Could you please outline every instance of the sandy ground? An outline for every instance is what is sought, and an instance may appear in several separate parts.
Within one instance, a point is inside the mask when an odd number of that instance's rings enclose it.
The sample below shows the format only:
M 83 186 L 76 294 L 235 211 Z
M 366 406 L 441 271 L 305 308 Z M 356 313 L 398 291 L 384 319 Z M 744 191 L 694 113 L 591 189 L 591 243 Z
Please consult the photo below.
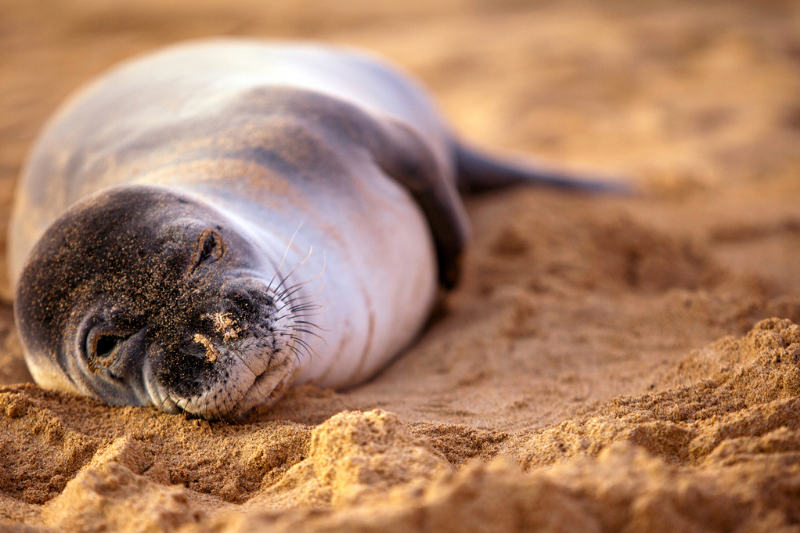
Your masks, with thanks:
M 433 531 L 800 531 L 800 327 L 800 248 L 800 4 L 780 1 L 727 2 L 617 1 L 540 2 L 471 0 L 385 2 L 304 0 L 290 3 L 199 1 L 156 2 L 2 0 L 0 6 L 0 238 L 4 240 L 13 188 L 27 149 L 46 119 L 71 91 L 122 58 L 178 40 L 213 35 L 309 38 L 369 48 L 397 62 L 428 85 L 463 137 L 493 149 L 530 153 L 575 169 L 595 169 L 634 180 L 644 193 L 637 198 L 587 198 L 536 190 L 516 190 L 468 200 L 475 236 L 462 287 L 448 296 L 419 343 L 368 384 L 342 393 L 305 386 L 289 392 L 277 407 L 236 426 L 159 414 L 150 409 L 110 408 L 91 400 L 42 390 L 29 383 L 12 322 L 10 293 L 4 282 L 0 312 L 0 478 L 0 529 L 91 531 Z

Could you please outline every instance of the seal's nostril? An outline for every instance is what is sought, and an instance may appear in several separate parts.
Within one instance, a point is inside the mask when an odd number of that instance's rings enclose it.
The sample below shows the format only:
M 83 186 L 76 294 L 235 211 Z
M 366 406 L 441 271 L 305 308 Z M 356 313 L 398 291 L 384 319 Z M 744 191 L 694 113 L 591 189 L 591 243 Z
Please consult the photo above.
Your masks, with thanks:
M 196 271 L 201 265 L 211 263 L 221 258 L 225 252 L 225 244 L 220 234 L 214 229 L 208 228 L 200 235 L 197 246 L 193 263 L 192 272 Z
M 256 311 L 256 306 L 250 295 L 245 292 L 237 291 L 228 295 L 228 298 L 234 306 L 244 313 L 251 314 Z
M 206 336 L 198 333 L 193 336 L 193 340 L 195 343 L 200 344 L 205 348 L 205 357 L 208 362 L 212 364 L 216 362 L 219 356 L 219 352 L 214 345 L 212 341 L 207 338 Z
M 210 344 L 210 341 L 204 336 L 197 334 L 189 341 L 180 345 L 175 351 L 177 357 L 183 360 L 197 359 L 202 360 L 206 360 L 206 343 Z M 197 337 L 202 337 L 207 343 L 198 342 Z

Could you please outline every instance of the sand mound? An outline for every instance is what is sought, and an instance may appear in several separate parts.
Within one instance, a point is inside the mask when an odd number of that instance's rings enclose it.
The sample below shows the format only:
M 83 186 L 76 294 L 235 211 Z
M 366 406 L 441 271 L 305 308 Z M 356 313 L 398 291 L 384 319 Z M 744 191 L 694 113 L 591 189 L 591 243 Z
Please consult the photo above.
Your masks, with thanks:
M 686 378 L 699 381 L 695 384 L 635 398 L 617 398 L 588 418 L 565 422 L 532 437 L 523 447 L 535 451 L 522 458 L 522 464 L 528 469 L 582 454 L 594 454 L 612 442 L 624 440 L 640 446 L 669 463 L 684 465 L 699 465 L 736 454 L 735 450 L 749 450 L 764 434 L 774 431 L 800 430 L 800 327 L 787 320 L 770 319 L 760 322 L 743 340 L 725 338 L 694 354 L 678 367 Z
M 2 480 L 5 495 L 31 503 L 10 518 L 70 531 L 172 531 L 177 529 L 238 531 L 268 524 L 280 531 L 481 531 L 490 529 L 507 531 L 704 530 L 739 531 L 796 526 L 800 504 L 796 466 L 800 456 L 800 327 L 787 320 L 764 320 L 742 339 L 725 338 L 691 355 L 677 369 L 694 383 L 668 391 L 612 400 L 591 413 L 532 433 L 525 431 L 496 440 L 487 454 L 494 462 L 472 462 L 456 472 L 446 458 L 453 449 L 440 451 L 442 427 L 418 426 L 412 431 L 393 414 L 380 411 L 339 413 L 310 431 L 274 422 L 239 428 L 128 409 L 128 421 L 155 421 L 182 428 L 180 437 L 129 426 L 122 436 L 111 437 L 100 424 L 87 431 L 75 430 L 81 416 L 58 411 L 63 398 L 26 386 L 3 390 L 0 400 L 9 427 L 31 428 L 25 437 L 36 456 L 21 465 L 32 481 L 17 494 L 23 475 Z M 198 482 L 210 462 L 227 478 L 226 487 Z M 480 433 L 461 432 L 460 439 L 484 440 Z M 249 493 L 234 488 L 249 483 L 256 488 Z M 186 448 L 185 442 L 204 442 L 202 448 Z M 96 411 L 114 415 L 112 408 L 94 406 Z M 16 449 L 5 457 L 26 457 Z M 293 457 L 284 451 L 295 448 L 302 451 Z
M 280 481 L 261 493 L 247 504 L 249 508 L 278 507 L 288 508 L 299 505 L 328 505 L 340 507 L 363 500 L 373 494 L 381 495 L 395 486 L 406 485 L 422 486 L 437 474 L 450 470 L 450 465 L 425 439 L 414 437 L 394 415 L 380 411 L 371 411 L 366 413 L 347 412 L 336 415 L 319 426 L 312 433 L 307 458 L 292 467 Z
M 336 514 L 297 512 L 287 516 L 265 515 L 220 518 L 221 531 L 243 531 L 258 527 L 276 531 L 393 531 L 401 532 L 500 531 L 594 532 L 607 531 L 654 532 L 687 531 L 796 531 L 798 497 L 783 498 L 781 493 L 796 491 L 797 483 L 766 472 L 758 464 L 731 468 L 718 475 L 683 470 L 668 466 L 628 443 L 617 443 L 606 449 L 596 458 L 586 458 L 529 475 L 522 474 L 511 462 L 499 461 L 489 464 L 475 463 L 449 477 L 437 480 L 421 494 L 394 493 L 389 501 L 391 505 L 353 508 Z

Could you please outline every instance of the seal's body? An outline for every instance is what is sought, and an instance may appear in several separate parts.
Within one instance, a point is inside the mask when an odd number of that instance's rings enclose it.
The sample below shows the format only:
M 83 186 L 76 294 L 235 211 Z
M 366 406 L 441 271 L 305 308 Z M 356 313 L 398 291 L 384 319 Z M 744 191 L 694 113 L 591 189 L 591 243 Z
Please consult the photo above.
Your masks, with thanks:
M 454 285 L 469 230 L 456 188 L 477 189 L 529 181 L 580 188 L 596 186 L 495 163 L 459 145 L 423 91 L 405 77 L 371 57 L 332 48 L 236 41 L 218 41 L 179 46 L 120 66 L 64 105 L 37 143 L 19 187 L 10 240 L 11 275 L 16 287 L 16 317 L 30 371 L 40 385 L 94 396 L 112 404 L 154 405 L 168 412 L 185 411 L 212 418 L 238 414 L 275 399 L 287 383 L 309 382 L 343 388 L 367 379 L 414 338 L 423 325 L 434 302 L 438 280 L 447 287 Z

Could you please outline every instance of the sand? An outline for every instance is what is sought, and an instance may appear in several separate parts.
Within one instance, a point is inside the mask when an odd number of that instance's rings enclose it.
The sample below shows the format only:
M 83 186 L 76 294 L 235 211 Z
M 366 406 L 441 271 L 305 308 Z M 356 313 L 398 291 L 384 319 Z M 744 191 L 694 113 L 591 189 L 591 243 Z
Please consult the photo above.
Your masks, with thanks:
M 775 0 L 746 2 L 608 1 L 539 2 L 463 0 L 384 2 L 306 0 L 290 3 L 200 1 L 2 0 L 0 14 L 0 251 L 4 245 L 13 188 L 27 150 L 45 120 L 71 91 L 123 58 L 178 40 L 213 35 L 308 38 L 368 48 L 395 61 L 426 84 L 464 138 L 496 150 L 531 154 L 567 167 L 629 177 L 642 191 L 636 198 L 586 197 L 539 190 L 513 190 L 467 200 L 475 236 L 461 288 L 446 296 L 421 339 L 371 382 L 344 392 L 305 386 L 291 390 L 279 404 L 235 425 L 160 414 L 150 409 L 108 407 L 90 399 L 42 390 L 30 383 L 13 325 L 8 281 L 0 283 L 0 530 L 23 531 L 475 531 L 800 531 L 800 181 L 800 4 Z

